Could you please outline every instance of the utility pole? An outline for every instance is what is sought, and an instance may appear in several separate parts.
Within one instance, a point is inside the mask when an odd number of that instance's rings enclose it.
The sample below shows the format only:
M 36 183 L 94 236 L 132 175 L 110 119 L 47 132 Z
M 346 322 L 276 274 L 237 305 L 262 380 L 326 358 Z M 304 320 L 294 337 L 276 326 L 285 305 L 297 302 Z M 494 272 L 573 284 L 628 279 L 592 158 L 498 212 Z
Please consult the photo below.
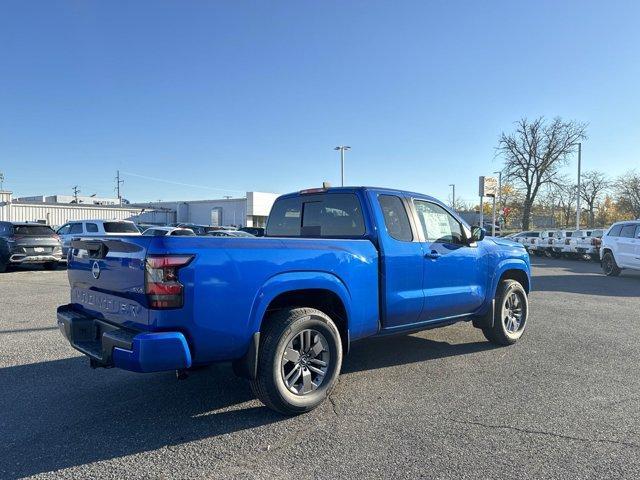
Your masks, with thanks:
M 5 179 L 4 175 L 1 171 L 0 174 L 0 191 L 3 191 L 3 183 Z
M 341 159 L 341 186 L 344 186 L 344 155 L 346 150 L 350 150 L 352 148 L 349 146 L 342 145 L 334 148 L 334 150 L 338 151 L 339 150 L 340 151 Z
M 120 185 L 125 181 L 120 179 L 120 177 L 119 170 L 117 170 L 116 183 L 116 189 L 119 206 L 122 206 L 122 201 L 120 189 Z
M 456 211 L 455 194 L 455 184 L 449 184 L 450 187 L 452 187 L 452 205 L 451 205 L 453 210 Z
M 578 171 L 577 194 L 577 201 L 576 224 L 576 230 L 580 230 L 580 221 L 581 211 L 580 202 L 581 198 L 580 194 L 581 186 L 581 141 L 578 144 Z
M 78 202 L 78 194 L 81 192 L 78 185 L 75 185 L 73 188 L 73 194 L 76 205 Z
M 496 197 L 495 194 L 493 199 L 492 228 L 492 236 L 495 236 L 496 213 Z M 498 174 L 498 207 L 500 206 L 501 196 L 501 183 L 502 171 L 497 171 L 499 172 L 493 172 Z

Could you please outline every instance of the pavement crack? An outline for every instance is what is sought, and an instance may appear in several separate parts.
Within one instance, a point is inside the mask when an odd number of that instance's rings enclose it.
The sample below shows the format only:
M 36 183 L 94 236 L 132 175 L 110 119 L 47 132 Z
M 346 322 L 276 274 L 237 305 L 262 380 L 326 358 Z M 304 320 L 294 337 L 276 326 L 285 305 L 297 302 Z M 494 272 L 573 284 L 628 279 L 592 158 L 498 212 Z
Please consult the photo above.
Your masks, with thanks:
M 528 434 L 549 436 L 561 439 L 586 443 L 601 443 L 619 445 L 635 448 L 640 448 L 640 445 L 635 443 L 616 440 L 602 439 L 595 439 L 562 434 L 540 430 L 530 429 L 508 425 L 497 425 L 467 420 L 462 420 L 450 418 L 445 418 L 452 422 L 460 424 L 479 426 L 480 427 L 499 430 L 510 430 Z
M 331 395 L 330 395 L 327 397 L 332 407 L 333 413 L 337 416 L 339 416 L 339 414 L 337 410 L 337 406 L 335 401 Z

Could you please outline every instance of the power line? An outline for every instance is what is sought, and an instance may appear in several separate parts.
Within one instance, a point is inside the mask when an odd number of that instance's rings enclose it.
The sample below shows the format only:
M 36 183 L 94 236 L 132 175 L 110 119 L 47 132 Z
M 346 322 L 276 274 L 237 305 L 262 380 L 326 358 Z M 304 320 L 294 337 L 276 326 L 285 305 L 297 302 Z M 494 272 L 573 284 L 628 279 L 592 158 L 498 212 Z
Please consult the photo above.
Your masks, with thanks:
M 211 187 L 200 185 L 191 184 L 169 180 L 132 173 L 123 171 L 122 174 L 135 177 L 174 185 L 205 189 L 214 191 L 227 192 L 237 192 L 244 193 L 244 190 L 224 189 Z

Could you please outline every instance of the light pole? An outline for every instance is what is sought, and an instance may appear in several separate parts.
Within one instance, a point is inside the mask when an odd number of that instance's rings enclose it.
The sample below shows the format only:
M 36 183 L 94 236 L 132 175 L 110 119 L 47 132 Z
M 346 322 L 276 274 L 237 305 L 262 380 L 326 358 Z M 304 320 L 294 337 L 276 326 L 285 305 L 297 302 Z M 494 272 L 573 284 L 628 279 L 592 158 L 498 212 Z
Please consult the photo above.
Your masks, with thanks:
M 0 174 L 0 191 L 3 191 L 3 183 L 5 179 L 4 175 L 1 171 Z
M 580 202 L 581 198 L 580 194 L 581 186 L 581 141 L 577 144 L 578 146 L 578 170 L 577 193 L 577 201 L 576 224 L 576 230 L 580 230 L 580 219 L 581 213 Z
M 500 206 L 501 200 L 501 183 L 502 171 L 496 171 L 498 172 L 493 172 L 494 174 L 498 174 L 498 207 Z M 496 212 L 496 208 L 495 195 L 494 197 L 493 209 L 492 220 L 492 236 L 495 236 Z
M 451 205 L 453 210 L 456 211 L 455 196 L 455 184 L 449 184 L 450 187 L 452 187 L 452 205 Z
M 352 148 L 349 146 L 342 145 L 334 148 L 334 150 L 338 150 L 340 151 L 341 161 L 341 186 L 344 186 L 344 153 L 346 150 L 350 150 Z

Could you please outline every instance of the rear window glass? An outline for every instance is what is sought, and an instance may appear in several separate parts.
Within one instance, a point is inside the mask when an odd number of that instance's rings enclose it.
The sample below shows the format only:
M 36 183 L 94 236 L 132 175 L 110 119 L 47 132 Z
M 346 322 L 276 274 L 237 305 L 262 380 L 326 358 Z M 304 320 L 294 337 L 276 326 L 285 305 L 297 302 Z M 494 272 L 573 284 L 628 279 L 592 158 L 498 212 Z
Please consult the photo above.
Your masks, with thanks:
M 612 227 L 611 228 L 608 233 L 608 236 L 614 237 L 618 237 L 622 228 L 622 225 L 616 225 Z
M 133 223 L 125 222 L 105 222 L 103 224 L 105 232 L 110 233 L 140 233 Z
M 635 233 L 635 230 L 636 226 L 632 224 L 630 225 L 624 225 L 621 230 L 619 236 L 622 237 L 629 238 L 633 238 Z
M 540 237 L 540 232 L 532 232 L 527 236 L 534 237 Z
M 42 225 L 14 225 L 14 234 L 24 236 L 50 236 L 55 233 L 50 227 Z
M 323 195 L 313 195 L 277 200 L 269 217 L 266 234 L 270 236 L 305 237 L 360 237 L 366 232 L 360 203 L 355 194 L 325 194 Z
M 406 209 L 399 197 L 391 195 L 380 195 L 379 200 L 380 206 L 382 210 L 386 227 L 388 232 L 391 237 L 397 240 L 409 242 L 413 240 L 413 236 Z

